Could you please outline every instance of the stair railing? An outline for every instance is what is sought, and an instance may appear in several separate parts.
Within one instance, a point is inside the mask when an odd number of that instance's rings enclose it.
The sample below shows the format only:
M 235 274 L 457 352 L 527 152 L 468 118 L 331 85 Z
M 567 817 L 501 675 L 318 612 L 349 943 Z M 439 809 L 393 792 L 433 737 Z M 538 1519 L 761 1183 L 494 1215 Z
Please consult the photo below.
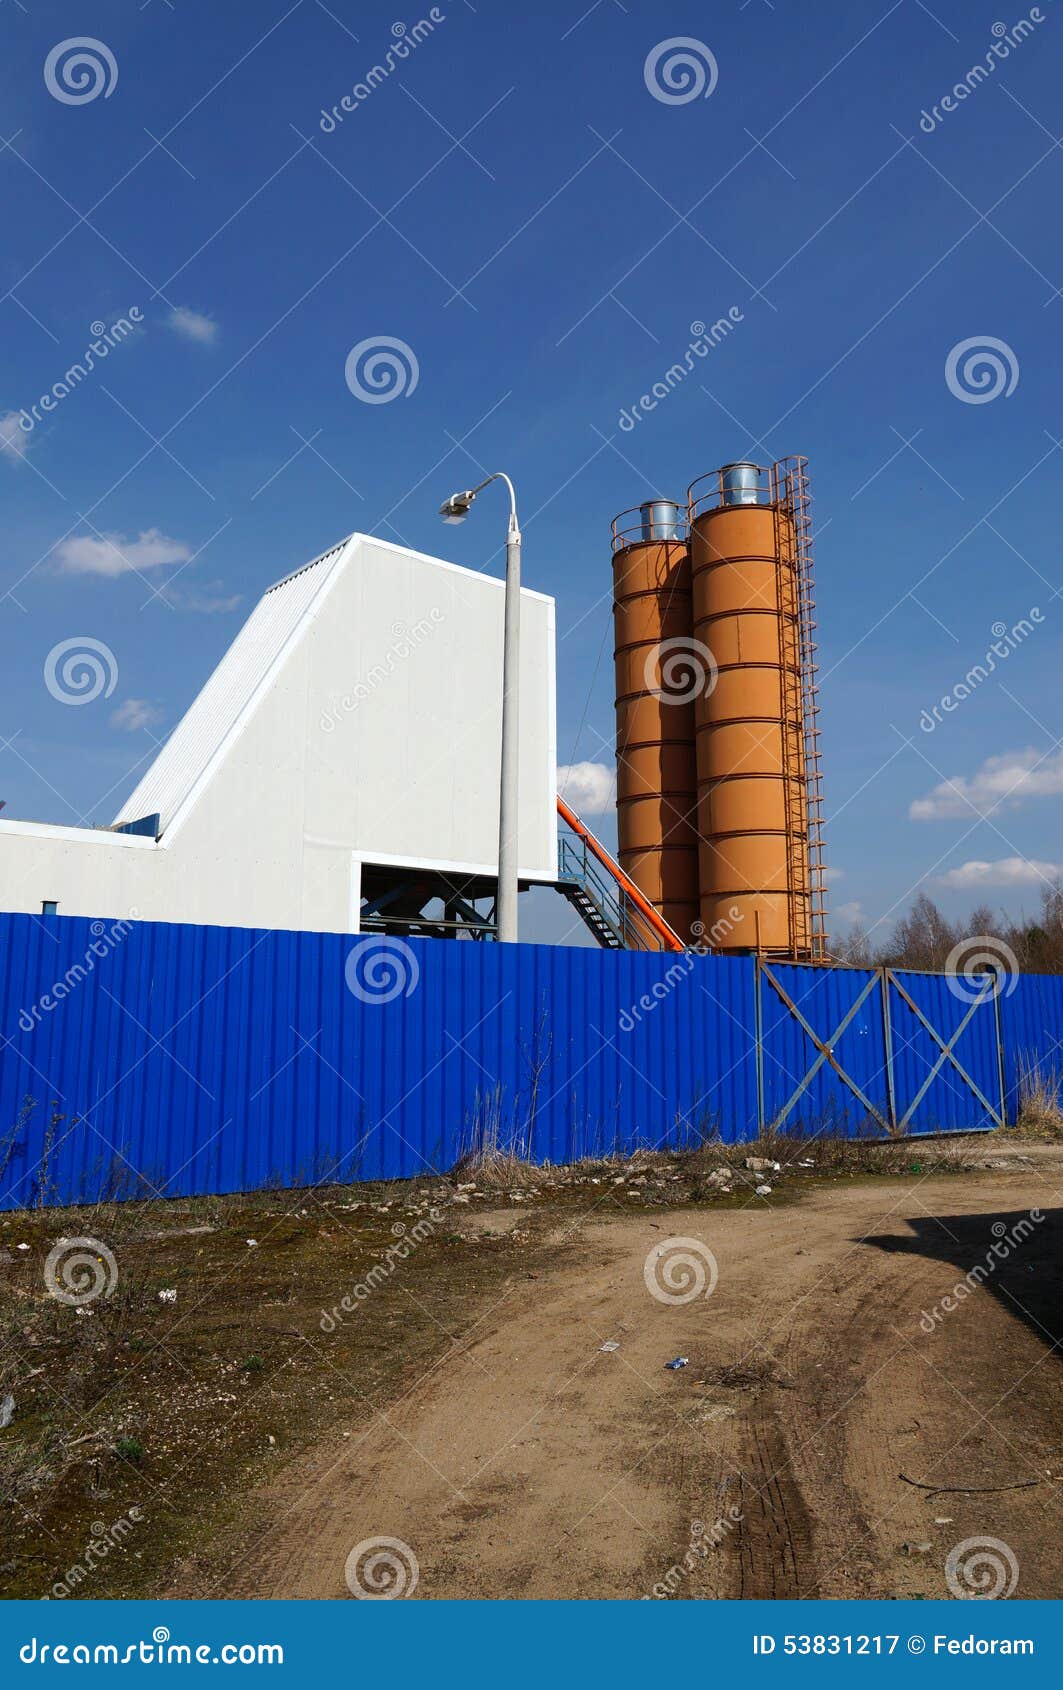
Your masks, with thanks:
M 558 815 L 573 837 L 559 837 L 559 879 L 580 885 L 615 934 L 619 945 L 626 949 L 683 951 L 684 947 L 681 940 L 564 800 L 557 798 Z

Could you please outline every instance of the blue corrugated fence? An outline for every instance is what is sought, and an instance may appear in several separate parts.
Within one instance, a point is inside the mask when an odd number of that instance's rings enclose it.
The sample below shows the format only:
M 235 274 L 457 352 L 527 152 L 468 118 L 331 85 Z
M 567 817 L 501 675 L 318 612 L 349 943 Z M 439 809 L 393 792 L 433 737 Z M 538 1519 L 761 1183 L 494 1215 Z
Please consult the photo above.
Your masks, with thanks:
M 485 1137 L 555 1162 L 646 1145 L 677 1147 L 714 1135 L 742 1142 L 766 1126 L 855 1132 L 970 1130 L 995 1124 L 1004 1087 L 1013 1109 L 1022 1056 L 1050 1055 L 1063 1031 L 1063 981 L 1031 977 L 1009 982 L 1006 996 L 960 995 L 944 976 L 755 964 L 752 959 L 584 950 L 0 915 L 0 1205 L 86 1201 L 109 1195 L 182 1195 L 444 1171 Z

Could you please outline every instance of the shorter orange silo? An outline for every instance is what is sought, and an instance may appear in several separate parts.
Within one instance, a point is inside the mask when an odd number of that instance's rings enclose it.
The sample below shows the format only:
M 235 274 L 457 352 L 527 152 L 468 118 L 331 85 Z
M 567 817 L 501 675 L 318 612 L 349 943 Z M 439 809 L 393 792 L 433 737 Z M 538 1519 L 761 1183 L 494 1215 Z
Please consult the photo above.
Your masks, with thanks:
M 699 682 L 692 668 L 690 554 L 679 506 L 673 501 L 653 500 L 618 516 L 613 523 L 614 614 L 617 734 L 617 797 L 619 861 L 623 869 L 679 936 L 690 943 L 699 913 L 698 850 L 696 830 L 697 786 L 694 740 L 694 699 Z

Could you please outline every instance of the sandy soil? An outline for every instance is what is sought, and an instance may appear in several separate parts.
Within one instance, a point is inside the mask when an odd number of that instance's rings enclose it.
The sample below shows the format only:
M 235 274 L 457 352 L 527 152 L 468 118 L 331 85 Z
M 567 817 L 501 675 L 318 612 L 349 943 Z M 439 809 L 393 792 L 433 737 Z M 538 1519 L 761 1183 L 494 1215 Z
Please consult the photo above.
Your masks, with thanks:
M 344 1567 L 352 1547 L 379 1535 L 400 1540 L 418 1564 L 416 1597 L 738 1597 L 945 1596 L 948 1551 L 974 1537 L 1000 1539 L 1016 1562 L 1018 1597 L 1063 1596 L 1058 1552 L 1063 1444 L 1060 1281 L 1063 1154 L 1052 1148 L 1018 1170 L 818 1183 L 795 1200 L 723 1213 L 702 1209 L 560 1218 L 548 1251 L 486 1302 L 428 1373 L 411 1378 L 370 1424 L 340 1425 L 271 1484 L 255 1505 L 264 1524 L 225 1573 L 185 1572 L 170 1594 L 348 1598 Z M 715 1290 L 684 1303 L 661 1302 L 647 1289 L 643 1267 L 679 1235 L 710 1249 L 719 1269 Z M 1032 1209 L 1040 1216 L 987 1278 L 934 1321 L 934 1308 Z M 672 1373 L 663 1364 L 680 1354 L 690 1365 Z M 475 1225 L 513 1225 L 509 1212 Z M 933 1492 L 904 1481 L 965 1488 Z

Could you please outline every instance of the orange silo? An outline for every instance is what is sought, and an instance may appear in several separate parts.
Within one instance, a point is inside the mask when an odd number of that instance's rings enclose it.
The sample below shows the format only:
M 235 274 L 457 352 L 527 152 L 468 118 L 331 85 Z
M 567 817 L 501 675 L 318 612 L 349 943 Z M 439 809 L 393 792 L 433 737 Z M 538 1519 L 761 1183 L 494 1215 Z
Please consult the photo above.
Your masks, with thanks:
M 658 499 L 621 514 L 613 522 L 614 615 L 617 733 L 617 798 L 619 861 L 624 870 L 684 942 L 690 942 L 699 911 L 698 846 L 695 825 L 697 790 L 694 739 L 694 696 L 700 680 L 690 661 L 692 624 L 690 560 L 685 524 L 676 502 Z
M 711 654 L 717 678 L 695 701 L 699 852 L 700 919 L 716 950 L 750 950 L 801 960 L 822 956 L 823 940 L 811 578 L 809 548 L 810 509 L 804 459 L 789 459 L 765 469 L 749 463 L 730 464 L 694 482 L 689 493 L 693 639 Z

